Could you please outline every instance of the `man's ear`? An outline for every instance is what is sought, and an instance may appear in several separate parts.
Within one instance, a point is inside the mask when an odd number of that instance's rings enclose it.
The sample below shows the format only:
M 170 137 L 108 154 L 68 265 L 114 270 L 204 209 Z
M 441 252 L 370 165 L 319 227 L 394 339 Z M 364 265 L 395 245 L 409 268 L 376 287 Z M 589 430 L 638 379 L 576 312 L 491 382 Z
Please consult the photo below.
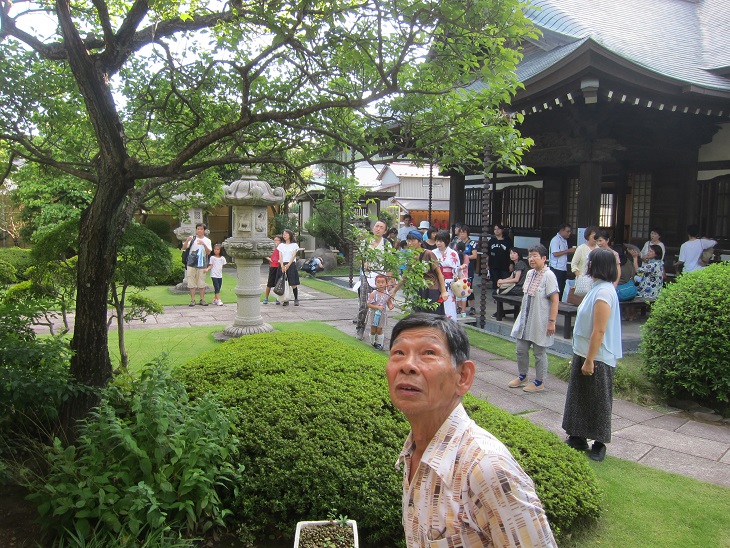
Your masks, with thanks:
M 474 362 L 470 360 L 465 360 L 459 367 L 459 379 L 457 385 L 457 392 L 459 396 L 465 395 L 470 389 L 473 383 L 475 375 L 475 366 Z

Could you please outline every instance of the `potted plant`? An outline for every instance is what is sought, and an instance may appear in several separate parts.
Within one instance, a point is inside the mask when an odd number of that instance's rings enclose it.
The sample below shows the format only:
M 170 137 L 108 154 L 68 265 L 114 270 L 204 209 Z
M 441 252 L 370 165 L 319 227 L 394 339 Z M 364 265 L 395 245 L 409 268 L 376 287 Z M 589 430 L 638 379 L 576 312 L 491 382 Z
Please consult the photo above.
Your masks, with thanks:
M 347 516 L 341 514 L 337 517 L 336 510 L 332 510 L 328 515 L 328 519 L 321 521 L 301 521 L 297 524 L 294 542 L 294 548 L 359 548 L 357 525 L 355 520 L 349 520 Z

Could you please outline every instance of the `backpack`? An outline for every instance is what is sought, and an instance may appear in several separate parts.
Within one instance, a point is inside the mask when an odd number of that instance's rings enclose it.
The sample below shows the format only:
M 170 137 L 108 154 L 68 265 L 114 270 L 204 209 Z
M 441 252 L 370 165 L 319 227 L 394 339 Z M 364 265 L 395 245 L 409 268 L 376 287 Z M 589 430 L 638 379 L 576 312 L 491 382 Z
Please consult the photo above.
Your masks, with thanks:
M 190 252 L 190 249 L 194 240 L 191 240 L 191 241 L 187 248 L 182 251 L 182 262 L 184 266 L 188 266 L 188 260 Z

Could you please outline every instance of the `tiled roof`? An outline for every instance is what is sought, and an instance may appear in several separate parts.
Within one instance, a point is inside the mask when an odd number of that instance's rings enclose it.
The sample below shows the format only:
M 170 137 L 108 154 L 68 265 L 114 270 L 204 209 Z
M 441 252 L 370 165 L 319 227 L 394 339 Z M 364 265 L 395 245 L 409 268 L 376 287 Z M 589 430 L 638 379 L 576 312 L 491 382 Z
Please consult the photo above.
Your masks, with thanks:
M 573 51 L 584 41 L 589 38 L 613 53 L 637 65 L 664 76 L 704 88 L 730 91 L 730 79 L 709 70 L 730 67 L 730 1 L 721 0 L 533 0 L 531 8 L 525 13 L 544 34 L 538 43 L 548 49 L 528 49 L 518 71 L 519 80 L 524 81 L 539 74 Z
M 398 162 L 387 164 L 387 168 L 380 173 L 377 179 L 382 179 L 389 168 L 398 178 L 407 177 L 429 177 L 430 169 L 428 164 L 419 167 L 419 166 L 409 162 L 402 163 Z M 434 163 L 433 170 L 433 177 L 436 178 L 442 177 L 439 174 L 440 166 Z

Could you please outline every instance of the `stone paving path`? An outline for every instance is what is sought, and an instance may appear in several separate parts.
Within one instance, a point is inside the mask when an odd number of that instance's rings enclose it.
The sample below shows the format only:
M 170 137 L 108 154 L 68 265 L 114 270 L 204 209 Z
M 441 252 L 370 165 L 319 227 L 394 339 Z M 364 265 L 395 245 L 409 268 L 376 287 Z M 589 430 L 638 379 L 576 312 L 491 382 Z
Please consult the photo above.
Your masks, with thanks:
M 681 412 L 662 412 L 621 400 L 615 400 L 613 407 L 613 440 L 608 446 L 609 455 L 730 488 L 730 427 L 727 423 L 711 424 L 693 420 Z M 549 375 L 542 393 L 530 394 L 506 386 L 515 375 L 517 362 L 472 347 L 472 358 L 477 366 L 477 374 L 471 393 L 511 413 L 518 413 L 540 426 L 564 438 L 561 422 L 567 383 Z M 279 307 L 271 303 L 260 307 L 264 322 L 297 321 L 323 321 L 355 337 L 355 327 L 351 320 L 356 316 L 357 304 L 356 299 L 338 299 L 304 286 L 300 286 L 300 306 Z M 235 316 L 235 305 L 187 307 L 188 297 L 181 294 L 181 306 L 165 307 L 165 313 L 144 323 L 132 322 L 129 329 L 147 329 L 159 327 L 190 327 L 204 325 L 231 325 Z

